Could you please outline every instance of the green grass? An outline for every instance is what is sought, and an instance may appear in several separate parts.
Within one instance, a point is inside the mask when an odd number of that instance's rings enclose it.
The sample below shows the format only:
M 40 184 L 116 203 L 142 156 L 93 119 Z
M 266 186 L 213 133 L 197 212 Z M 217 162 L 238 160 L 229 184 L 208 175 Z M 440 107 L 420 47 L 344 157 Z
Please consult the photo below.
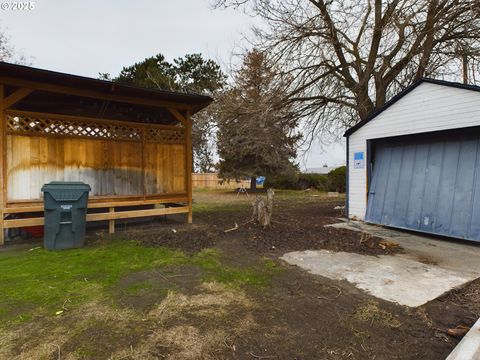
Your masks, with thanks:
M 194 193 L 194 199 L 193 210 L 195 214 L 210 214 L 232 212 L 251 211 L 252 203 L 257 195 L 265 197 L 266 193 L 251 193 L 248 198 L 241 194 L 238 198 L 234 191 L 222 189 L 205 191 L 201 189 L 196 189 Z M 325 200 L 327 193 L 315 190 L 310 191 L 294 190 L 275 190 L 275 203 L 282 207 L 290 207 L 303 206 L 307 203 L 317 203 Z M 336 201 L 343 198 L 343 194 L 338 199 L 333 197 L 327 200 Z
M 53 252 L 40 249 L 0 253 L 0 291 L 2 295 L 0 299 L 0 319 L 15 315 L 21 320 L 27 315 L 21 309 L 53 313 L 61 309 L 65 300 L 68 307 L 103 296 L 104 289 L 114 284 L 125 274 L 161 266 L 181 264 L 188 261 L 187 256 L 179 251 L 162 248 L 149 248 L 138 246 L 133 242 L 123 241 L 117 241 L 107 245 Z
M 253 267 L 240 268 L 225 266 L 221 263 L 221 254 L 214 249 L 208 249 L 199 253 L 192 258 L 192 262 L 202 268 L 205 272 L 204 281 L 215 281 L 234 287 L 238 287 L 247 285 L 252 286 L 266 286 L 272 275 L 281 269 L 271 260 L 264 260 L 259 266 Z
M 64 307 L 71 308 L 92 300 L 103 300 L 113 296 L 111 290 L 122 277 L 130 273 L 171 266 L 192 264 L 200 267 L 204 275 L 203 281 L 216 281 L 235 287 L 249 285 L 263 287 L 277 270 L 276 265 L 268 261 L 261 262 L 257 267 L 239 268 L 222 264 L 222 254 L 210 248 L 190 257 L 179 250 L 143 247 L 132 241 L 114 241 L 105 245 L 60 251 L 47 251 L 42 249 L 0 252 L 0 323 L 22 322 L 30 319 L 34 315 L 53 315 Z M 127 291 L 133 293 L 141 293 L 148 292 L 150 284 L 143 282 L 131 286 Z
M 194 214 L 207 213 L 216 214 L 214 213 L 235 212 L 242 211 L 250 209 L 253 206 L 249 203 L 242 202 L 234 203 L 215 203 L 211 202 L 213 203 L 209 203 L 195 204 L 193 206 L 193 210 Z

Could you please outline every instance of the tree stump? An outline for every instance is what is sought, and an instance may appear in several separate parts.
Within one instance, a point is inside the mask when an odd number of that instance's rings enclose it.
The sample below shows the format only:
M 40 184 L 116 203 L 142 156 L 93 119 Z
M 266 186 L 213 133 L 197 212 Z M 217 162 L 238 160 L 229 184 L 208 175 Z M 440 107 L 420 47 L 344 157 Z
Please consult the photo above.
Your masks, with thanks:
M 251 205 L 253 205 L 253 210 L 252 219 L 258 222 L 261 226 L 266 227 L 271 227 L 271 219 L 273 211 L 274 193 L 273 189 L 267 189 L 267 196 L 266 201 L 261 197 L 257 195 L 255 202 Z

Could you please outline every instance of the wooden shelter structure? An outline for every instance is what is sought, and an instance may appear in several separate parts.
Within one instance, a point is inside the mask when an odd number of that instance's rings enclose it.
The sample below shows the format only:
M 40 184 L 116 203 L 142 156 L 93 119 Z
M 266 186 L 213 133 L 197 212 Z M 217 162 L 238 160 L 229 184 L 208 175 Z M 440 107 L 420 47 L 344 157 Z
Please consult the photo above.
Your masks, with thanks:
M 188 214 L 188 221 L 192 222 L 192 157 L 191 116 L 210 104 L 212 99 L 207 96 L 141 88 L 100 80 L 0 62 L 0 145 L 3 155 L 0 159 L 0 231 L 0 244 L 4 244 L 4 229 L 43 225 L 43 203 L 41 191 L 42 185 L 51 181 L 83 181 L 92 187 L 88 208 L 97 210 L 88 212 L 87 221 L 109 221 L 109 232 L 114 233 L 115 219 L 121 219 L 183 213 Z M 145 205 L 164 204 L 149 209 L 145 209 Z

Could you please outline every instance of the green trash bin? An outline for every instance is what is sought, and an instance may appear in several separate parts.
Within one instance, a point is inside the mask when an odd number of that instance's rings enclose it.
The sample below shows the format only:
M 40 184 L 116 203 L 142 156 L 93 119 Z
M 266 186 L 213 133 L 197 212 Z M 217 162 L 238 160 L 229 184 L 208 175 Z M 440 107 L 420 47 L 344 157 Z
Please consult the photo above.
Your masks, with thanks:
M 44 232 L 44 247 L 50 250 L 75 248 L 84 246 L 84 242 L 86 225 L 86 219 L 88 200 L 88 196 L 91 189 L 89 185 L 82 182 L 51 182 L 41 187 L 44 194 L 44 215 L 45 219 Z

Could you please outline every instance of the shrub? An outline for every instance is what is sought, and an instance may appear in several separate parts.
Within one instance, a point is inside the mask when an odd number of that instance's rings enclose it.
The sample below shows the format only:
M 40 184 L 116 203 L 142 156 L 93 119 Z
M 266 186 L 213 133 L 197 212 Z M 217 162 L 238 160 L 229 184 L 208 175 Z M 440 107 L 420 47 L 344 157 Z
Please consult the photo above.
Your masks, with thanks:
M 330 172 L 326 175 L 322 174 L 306 173 L 293 173 L 285 175 L 270 176 L 266 178 L 264 186 L 265 188 L 269 188 L 293 190 L 304 190 L 310 188 L 314 188 L 321 191 L 335 191 L 343 193 L 346 191 L 346 167 L 342 166 Z
M 325 191 L 327 190 L 328 181 L 327 176 L 322 174 L 305 173 L 299 175 L 299 179 L 297 182 L 297 189 L 304 190 L 310 188 L 314 188 L 318 190 Z
M 328 180 L 327 175 L 317 174 L 313 174 L 295 173 L 297 174 L 271 176 L 267 178 L 264 185 L 266 188 L 270 187 L 278 189 L 303 190 L 310 188 L 314 188 L 323 191 L 328 191 Z
M 328 180 L 328 191 L 335 191 L 343 193 L 347 192 L 346 191 L 346 166 L 342 166 L 329 172 L 327 176 Z
M 298 179 L 298 174 L 292 173 L 292 174 L 272 176 L 267 176 L 264 184 L 264 188 L 287 189 L 295 189 Z

